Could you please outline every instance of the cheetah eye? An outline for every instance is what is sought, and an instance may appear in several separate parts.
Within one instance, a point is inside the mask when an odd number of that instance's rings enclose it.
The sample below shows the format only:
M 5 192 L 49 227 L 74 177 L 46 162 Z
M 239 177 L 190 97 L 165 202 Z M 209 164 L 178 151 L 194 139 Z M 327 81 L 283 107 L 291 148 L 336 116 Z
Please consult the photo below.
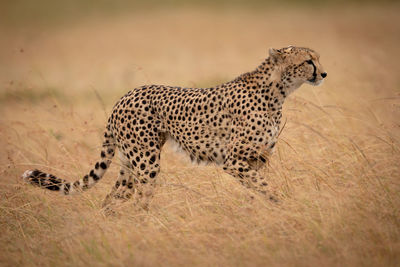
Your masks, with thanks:
M 313 61 L 311 60 L 307 60 L 306 63 L 311 64 L 313 64 Z

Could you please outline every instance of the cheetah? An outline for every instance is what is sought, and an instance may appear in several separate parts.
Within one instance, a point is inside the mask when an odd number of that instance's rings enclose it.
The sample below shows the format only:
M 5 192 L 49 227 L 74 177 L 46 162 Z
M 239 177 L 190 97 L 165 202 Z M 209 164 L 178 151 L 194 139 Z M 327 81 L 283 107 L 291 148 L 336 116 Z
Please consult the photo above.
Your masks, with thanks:
M 277 200 L 268 188 L 266 179 L 258 171 L 268 160 L 274 149 L 280 129 L 282 114 L 282 106 L 286 98 L 304 83 L 319 86 L 328 75 L 319 62 L 319 54 L 309 48 L 290 46 L 280 49 L 269 48 L 269 55 L 255 70 L 241 75 L 232 81 L 210 88 L 187 88 L 159 85 L 142 86 L 131 90 L 116 103 L 106 125 L 100 159 L 89 173 L 82 178 L 73 182 L 68 181 L 38 170 L 28 170 L 21 176 L 24 180 L 32 184 L 67 195 L 89 189 L 101 179 L 110 165 L 117 148 L 121 165 L 118 178 L 102 204 L 106 206 L 118 200 L 125 201 L 135 195 L 139 199 L 152 196 L 152 189 L 160 170 L 160 156 L 161 150 L 167 139 L 172 139 L 196 162 L 212 162 L 222 166 L 223 170 L 238 180 L 241 184 L 265 195 L 272 200 Z

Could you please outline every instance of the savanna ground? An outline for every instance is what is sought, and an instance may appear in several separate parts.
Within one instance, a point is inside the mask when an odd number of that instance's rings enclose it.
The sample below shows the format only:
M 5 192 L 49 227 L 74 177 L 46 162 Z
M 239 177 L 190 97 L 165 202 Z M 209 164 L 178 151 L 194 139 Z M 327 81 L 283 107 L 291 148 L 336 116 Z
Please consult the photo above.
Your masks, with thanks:
M 266 5 L 162 8 L 139 7 L 128 12 L 101 12 L 73 16 L 68 13 L 43 17 L 47 10 L 36 20 L 21 11 L 19 18 L 13 10 L 1 25 L 0 63 L 0 266 L 57 266 L 110 265 L 165 266 L 220 266 L 400 266 L 400 123 L 400 74 L 399 53 L 400 31 L 400 7 L 394 3 L 384 5 L 316 6 L 310 3 L 304 7 L 300 5 L 270 6 Z M 310 47 L 321 53 L 321 61 L 329 75 L 325 83 L 318 88 L 305 85 L 288 98 L 284 108 L 284 118 L 287 122 L 278 142 L 277 149 L 264 173 L 281 196 L 279 204 L 273 204 L 258 196 L 251 200 L 250 192 L 216 166 L 195 166 L 167 145 L 162 155 L 162 170 L 158 180 L 159 185 L 149 211 L 134 209 L 132 202 L 124 203 L 115 216 L 105 217 L 101 209 L 101 202 L 115 181 L 118 170 L 117 159 L 98 185 L 84 194 L 65 197 L 22 183 L 20 176 L 26 169 L 39 168 L 72 181 L 85 175 L 98 157 L 105 121 L 114 103 L 129 89 L 145 84 L 166 84 L 190 87 L 210 86 L 227 81 L 244 72 L 254 69 L 267 55 L 268 47 L 279 48 L 290 44 Z

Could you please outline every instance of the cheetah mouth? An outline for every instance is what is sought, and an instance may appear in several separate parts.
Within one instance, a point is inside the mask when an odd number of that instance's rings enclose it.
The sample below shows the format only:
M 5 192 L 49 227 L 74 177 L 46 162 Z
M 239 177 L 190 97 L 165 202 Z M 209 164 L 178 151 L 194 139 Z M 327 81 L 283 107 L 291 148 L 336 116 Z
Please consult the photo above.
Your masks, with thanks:
M 318 86 L 322 84 L 323 80 L 321 80 L 317 79 L 317 76 L 312 76 L 314 77 L 308 80 L 307 79 L 307 83 L 309 83 L 309 84 L 314 86 Z
M 317 79 L 316 75 L 315 76 L 314 74 L 312 78 L 308 80 L 308 82 L 313 83 L 317 82 L 316 81 L 316 77 Z

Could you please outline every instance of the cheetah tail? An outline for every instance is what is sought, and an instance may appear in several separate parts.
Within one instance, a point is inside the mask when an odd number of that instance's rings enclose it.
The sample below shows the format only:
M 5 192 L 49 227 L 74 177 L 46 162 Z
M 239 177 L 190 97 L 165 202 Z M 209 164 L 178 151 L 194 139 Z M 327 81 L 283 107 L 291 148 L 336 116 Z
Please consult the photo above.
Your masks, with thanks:
M 102 145 L 101 155 L 101 159 L 96 163 L 94 168 L 86 175 L 82 178 L 73 182 L 69 182 L 63 179 L 58 178 L 51 174 L 45 173 L 39 170 L 26 170 L 22 176 L 23 180 L 34 185 L 50 190 L 55 191 L 59 191 L 64 194 L 68 195 L 74 192 L 87 190 L 97 183 L 103 176 L 110 165 L 113 157 L 115 153 L 115 147 L 116 147 L 112 133 L 108 130 L 108 126 L 104 136 L 104 141 Z

